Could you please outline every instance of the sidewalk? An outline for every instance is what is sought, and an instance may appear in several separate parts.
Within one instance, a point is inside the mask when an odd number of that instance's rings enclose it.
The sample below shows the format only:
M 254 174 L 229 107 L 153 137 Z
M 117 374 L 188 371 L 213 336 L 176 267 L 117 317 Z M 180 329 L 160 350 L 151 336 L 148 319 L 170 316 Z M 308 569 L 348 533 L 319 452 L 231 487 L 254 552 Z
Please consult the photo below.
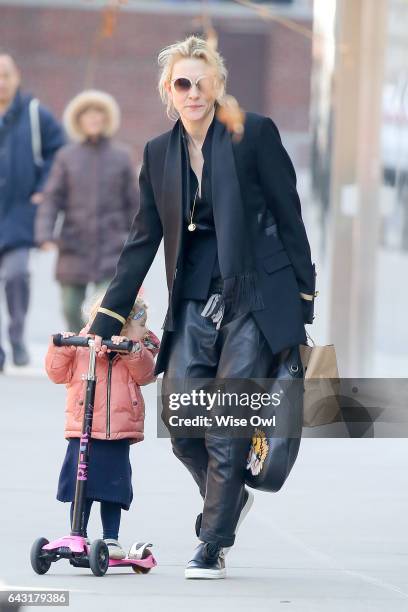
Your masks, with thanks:
M 3 397 L 0 441 L 1 488 L 0 537 L 5 553 L 0 558 L 0 580 L 14 587 L 70 589 L 71 611 L 109 612 L 113 609 L 176 612 L 240 611 L 341 612 L 405 612 L 408 608 L 408 537 L 405 523 L 408 510 L 408 491 L 406 485 L 408 459 L 405 440 L 303 439 L 298 459 L 283 489 L 276 494 L 255 492 L 255 503 L 239 532 L 236 545 L 227 557 L 228 579 L 217 581 L 186 581 L 182 573 L 195 545 L 194 520 L 200 509 L 200 499 L 190 475 L 172 453 L 169 440 L 156 438 L 156 387 L 152 385 L 146 388 L 146 441 L 132 447 L 134 501 L 129 512 L 124 511 L 120 539 L 126 549 L 135 541 L 151 541 L 159 564 L 147 576 L 137 575 L 126 569 L 109 571 L 105 578 L 94 578 L 87 569 L 75 569 L 63 560 L 53 566 L 45 576 L 34 575 L 29 563 L 29 548 L 36 537 L 57 538 L 68 531 L 68 505 L 55 501 L 58 474 L 65 450 L 63 427 L 64 388 L 41 378 L 6 377 L 0 383 Z M 92 539 L 100 536 L 98 505 L 92 511 L 89 532 Z

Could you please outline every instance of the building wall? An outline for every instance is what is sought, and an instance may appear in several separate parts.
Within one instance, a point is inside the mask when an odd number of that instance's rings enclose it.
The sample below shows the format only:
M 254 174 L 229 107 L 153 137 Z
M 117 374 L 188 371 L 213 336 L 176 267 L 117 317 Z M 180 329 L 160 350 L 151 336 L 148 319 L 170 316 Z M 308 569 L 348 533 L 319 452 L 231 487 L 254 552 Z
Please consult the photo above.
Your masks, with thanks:
M 101 13 L 88 5 L 56 8 L 43 3 L 5 3 L 0 1 L 0 46 L 14 55 L 23 73 L 24 88 L 33 92 L 60 117 L 68 100 L 83 88 L 90 85 L 109 91 L 116 97 L 122 109 L 123 120 L 119 138 L 133 146 L 136 161 L 140 159 L 145 141 L 172 126 L 167 118 L 157 92 L 157 53 L 162 47 L 200 29 L 199 15 L 171 11 L 164 8 L 150 12 L 126 10 L 119 15 L 118 25 L 113 38 L 106 38 L 101 42 L 97 55 L 97 61 L 92 61 L 97 33 L 101 23 Z M 285 137 L 285 141 L 298 166 L 306 165 L 308 157 L 309 87 L 311 64 L 311 47 L 308 39 L 273 22 L 261 20 L 248 11 L 236 11 L 236 5 L 233 14 L 214 16 L 214 24 L 219 34 L 219 50 L 225 55 L 230 75 L 230 93 L 237 96 L 244 108 L 267 114 L 275 120 Z M 311 27 L 311 21 L 303 15 L 302 24 Z

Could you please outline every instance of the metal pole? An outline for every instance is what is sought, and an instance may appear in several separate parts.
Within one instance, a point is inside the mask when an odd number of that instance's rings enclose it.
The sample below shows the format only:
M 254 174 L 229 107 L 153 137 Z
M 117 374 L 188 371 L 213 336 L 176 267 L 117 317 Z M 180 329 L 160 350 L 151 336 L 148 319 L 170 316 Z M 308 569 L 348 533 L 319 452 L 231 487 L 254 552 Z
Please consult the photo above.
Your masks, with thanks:
M 331 198 L 331 211 L 329 228 L 330 286 L 329 334 L 336 347 L 339 360 L 340 371 L 343 376 L 369 376 L 374 348 L 374 333 L 376 266 L 379 226 L 379 195 L 381 183 L 380 147 L 381 108 L 387 8 L 388 0 L 339 0 L 337 4 L 337 51 L 333 93 L 334 121 Z

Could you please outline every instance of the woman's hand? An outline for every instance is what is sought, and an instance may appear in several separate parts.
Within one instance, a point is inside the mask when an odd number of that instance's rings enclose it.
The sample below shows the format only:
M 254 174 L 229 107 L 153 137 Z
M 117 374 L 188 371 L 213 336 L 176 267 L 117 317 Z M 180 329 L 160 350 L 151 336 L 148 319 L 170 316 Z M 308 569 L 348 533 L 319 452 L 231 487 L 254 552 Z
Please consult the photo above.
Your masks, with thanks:
M 118 344 L 122 342 L 127 342 L 131 340 L 126 336 L 112 336 L 112 341 L 116 344 Z M 133 353 L 137 353 L 141 351 L 141 346 L 140 341 L 136 340 L 137 341 L 133 340 L 133 347 L 131 351 L 129 352 Z
M 122 342 L 127 342 L 131 340 L 126 336 L 112 336 L 111 341 L 116 344 L 120 344 Z M 131 352 L 139 352 L 140 350 L 140 342 L 138 341 L 134 341 L 133 339 L 133 348 Z
M 129 338 L 125 336 L 112 336 L 111 339 L 113 343 L 118 344 L 122 342 L 130 341 L 129 340 Z
M 94 339 L 95 343 L 95 349 L 97 356 L 97 357 L 101 357 L 108 351 L 107 347 L 102 345 L 102 337 L 97 335 L 86 333 L 87 337 Z

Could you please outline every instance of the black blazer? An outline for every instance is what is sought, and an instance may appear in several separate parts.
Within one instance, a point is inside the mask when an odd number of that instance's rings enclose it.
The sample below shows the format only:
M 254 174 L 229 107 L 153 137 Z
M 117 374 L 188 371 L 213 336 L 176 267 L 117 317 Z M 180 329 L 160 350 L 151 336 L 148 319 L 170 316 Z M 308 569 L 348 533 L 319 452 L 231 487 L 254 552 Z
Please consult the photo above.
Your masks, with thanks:
M 246 113 L 244 136 L 239 143 L 234 143 L 223 124 L 215 118 L 212 148 L 211 175 L 213 206 L 233 206 L 228 190 L 229 180 L 224 171 L 226 167 L 236 173 L 249 224 L 247 229 L 250 233 L 265 309 L 252 312 L 274 353 L 294 345 L 306 342 L 304 323 L 312 323 L 315 288 L 315 270 L 311 260 L 310 248 L 302 218 L 300 202 L 296 189 L 296 174 L 292 163 L 281 141 L 278 129 L 271 119 L 254 113 Z M 116 272 L 89 332 L 106 338 L 119 334 L 163 238 L 169 302 L 166 316 L 163 326 L 164 332 L 155 370 L 156 375 L 165 370 L 171 334 L 174 329 L 174 315 L 178 304 L 177 289 L 183 279 L 177 279 L 177 266 L 182 236 L 182 214 L 183 198 L 180 119 L 171 130 L 148 142 L 145 147 L 140 178 L 140 207 L 134 218 L 131 230 L 118 262 Z M 223 228 L 218 228 L 217 236 L 222 236 Z

